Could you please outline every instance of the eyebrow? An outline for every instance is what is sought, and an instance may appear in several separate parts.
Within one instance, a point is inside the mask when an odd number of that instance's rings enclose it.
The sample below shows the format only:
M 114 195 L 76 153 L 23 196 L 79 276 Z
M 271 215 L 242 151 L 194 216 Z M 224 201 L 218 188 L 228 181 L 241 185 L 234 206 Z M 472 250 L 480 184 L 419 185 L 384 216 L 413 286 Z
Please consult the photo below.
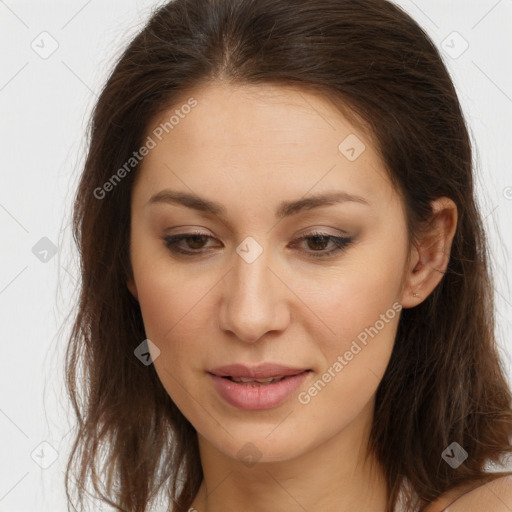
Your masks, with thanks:
M 302 211 L 345 202 L 355 202 L 370 206 L 369 202 L 360 196 L 341 191 L 311 195 L 307 197 L 292 201 L 283 201 L 276 210 L 276 218 L 280 219 L 294 215 Z M 226 217 L 227 211 L 223 205 L 191 193 L 176 191 L 165 189 L 152 196 L 147 204 L 155 204 L 159 203 L 170 204 L 176 204 L 200 211 L 210 213 L 219 217 Z

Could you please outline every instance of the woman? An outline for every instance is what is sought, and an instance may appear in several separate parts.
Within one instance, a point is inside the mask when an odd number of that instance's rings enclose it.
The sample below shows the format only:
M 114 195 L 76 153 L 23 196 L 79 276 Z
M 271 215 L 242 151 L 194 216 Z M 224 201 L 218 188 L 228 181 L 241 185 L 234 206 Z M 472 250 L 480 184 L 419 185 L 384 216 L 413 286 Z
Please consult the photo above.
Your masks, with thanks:
M 488 474 L 485 467 L 511 452 L 511 397 L 496 349 L 491 282 L 481 217 L 474 198 L 470 141 L 456 92 L 435 46 L 410 16 L 386 0 L 187 0 L 174 0 L 160 8 L 120 58 L 95 107 L 88 156 L 75 200 L 74 231 L 81 257 L 82 289 L 67 359 L 68 386 L 80 424 L 66 474 L 76 468 L 80 504 L 90 473 L 95 495 L 123 511 L 146 511 L 160 499 L 166 510 L 210 512 L 234 510 L 441 511 L 512 508 L 511 482 L 506 472 Z

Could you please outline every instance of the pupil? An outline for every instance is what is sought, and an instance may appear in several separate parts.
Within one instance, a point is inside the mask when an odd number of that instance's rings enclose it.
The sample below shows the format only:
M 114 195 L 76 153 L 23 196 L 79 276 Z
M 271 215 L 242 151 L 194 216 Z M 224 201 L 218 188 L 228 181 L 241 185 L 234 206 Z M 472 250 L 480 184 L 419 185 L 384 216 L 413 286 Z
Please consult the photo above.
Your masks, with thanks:
M 320 245 L 323 247 L 316 247 L 316 249 L 323 249 L 324 247 L 323 248 L 324 243 L 328 237 L 321 235 L 318 235 L 310 237 L 310 241 L 312 241 L 315 243 L 312 245 Z M 310 248 L 312 248 L 310 243 Z M 317 241 L 320 240 L 320 242 Z
M 200 246 L 201 244 L 201 240 L 204 242 L 205 235 L 194 235 L 188 238 L 188 245 L 192 247 L 190 248 L 197 249 L 202 247 L 194 247 L 193 244 L 195 243 L 199 243 Z M 192 241 L 192 245 L 191 243 Z

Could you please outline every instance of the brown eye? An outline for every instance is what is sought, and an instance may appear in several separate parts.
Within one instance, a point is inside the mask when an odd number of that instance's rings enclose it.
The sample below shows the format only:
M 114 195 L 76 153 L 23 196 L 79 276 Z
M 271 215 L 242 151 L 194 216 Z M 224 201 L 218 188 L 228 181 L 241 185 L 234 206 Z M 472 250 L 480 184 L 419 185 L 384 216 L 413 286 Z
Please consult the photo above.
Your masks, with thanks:
M 329 237 L 321 235 L 317 235 L 319 236 L 313 236 L 307 237 L 307 240 L 309 240 L 308 244 L 308 248 L 310 248 L 314 251 L 325 250 L 325 247 L 329 241 Z
M 303 237 L 297 239 L 292 242 L 292 246 L 297 246 L 299 242 L 306 241 L 308 256 L 320 258 L 331 256 L 343 250 L 353 242 L 353 238 L 347 237 L 340 237 L 324 233 L 315 232 Z M 326 250 L 329 245 L 330 242 L 332 249 Z
M 186 239 L 188 244 L 190 248 L 195 249 L 201 249 L 206 240 L 207 236 L 203 235 L 193 235 L 195 236 L 187 237 Z
M 164 244 L 171 252 L 188 255 L 200 255 L 208 239 L 212 239 L 212 237 L 208 235 L 200 233 L 186 233 L 182 234 L 164 237 Z M 186 246 L 185 247 L 178 245 L 182 242 L 186 242 Z

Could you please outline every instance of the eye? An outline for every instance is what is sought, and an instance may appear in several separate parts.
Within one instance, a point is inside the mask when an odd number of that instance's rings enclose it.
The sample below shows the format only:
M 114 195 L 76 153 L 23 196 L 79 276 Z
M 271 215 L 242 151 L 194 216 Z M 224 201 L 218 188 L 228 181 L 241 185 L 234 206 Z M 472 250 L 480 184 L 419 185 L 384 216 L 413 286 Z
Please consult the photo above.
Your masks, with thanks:
M 349 237 L 341 237 L 321 232 L 314 232 L 291 241 L 291 247 L 297 247 L 301 242 L 306 241 L 307 246 L 312 250 L 304 250 L 308 257 L 318 258 L 331 256 L 343 250 L 353 242 L 353 238 Z M 198 232 L 186 233 L 164 237 L 165 246 L 172 252 L 176 254 L 181 254 L 192 257 L 206 253 L 204 249 L 207 241 L 214 238 L 204 233 Z M 324 249 L 330 242 L 332 247 L 328 250 Z M 185 248 L 181 245 L 182 241 L 186 244 Z
M 171 252 L 188 255 L 198 255 L 204 244 L 207 240 L 213 237 L 200 232 L 196 232 L 192 233 L 187 233 L 164 237 L 164 242 L 166 246 Z M 184 240 L 188 246 L 192 250 L 188 250 L 179 245 Z
M 298 242 L 305 241 L 307 246 L 311 248 L 313 247 L 312 251 L 306 251 L 310 257 L 319 258 L 331 256 L 342 251 L 353 242 L 353 238 L 349 237 L 341 237 L 321 232 L 314 232 L 308 234 L 293 241 L 291 245 L 296 246 Z M 331 249 L 327 250 L 322 250 L 327 245 L 331 242 Z

